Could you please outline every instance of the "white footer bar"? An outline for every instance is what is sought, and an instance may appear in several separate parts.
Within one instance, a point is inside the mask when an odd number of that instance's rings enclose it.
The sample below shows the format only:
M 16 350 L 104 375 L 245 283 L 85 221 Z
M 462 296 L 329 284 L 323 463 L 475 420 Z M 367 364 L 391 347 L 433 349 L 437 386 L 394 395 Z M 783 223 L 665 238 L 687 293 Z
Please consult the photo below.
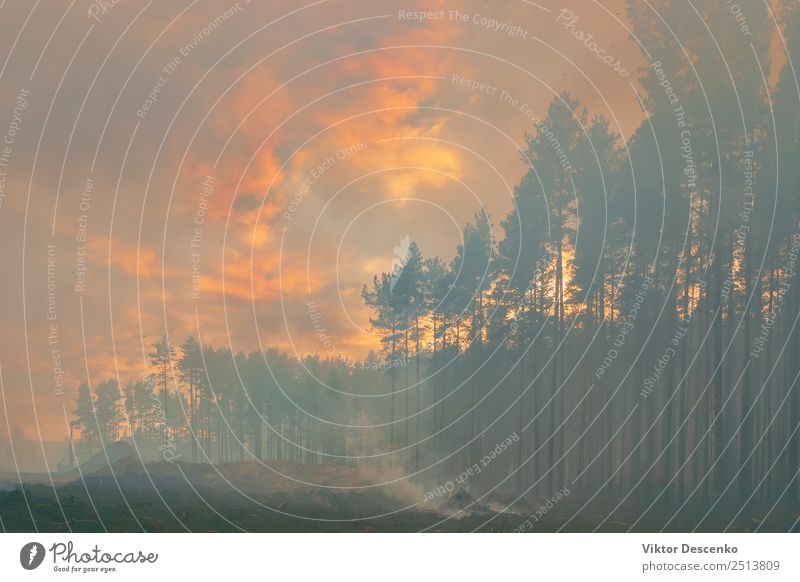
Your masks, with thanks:
M 140 582 L 145 576 L 153 580 L 186 579 L 200 575 L 199 580 L 287 579 L 336 581 L 385 580 L 528 580 L 540 579 L 577 580 L 777 580 L 800 580 L 800 536 L 787 534 L 338 534 L 1 534 L 0 539 L 0 580 L 96 579 Z

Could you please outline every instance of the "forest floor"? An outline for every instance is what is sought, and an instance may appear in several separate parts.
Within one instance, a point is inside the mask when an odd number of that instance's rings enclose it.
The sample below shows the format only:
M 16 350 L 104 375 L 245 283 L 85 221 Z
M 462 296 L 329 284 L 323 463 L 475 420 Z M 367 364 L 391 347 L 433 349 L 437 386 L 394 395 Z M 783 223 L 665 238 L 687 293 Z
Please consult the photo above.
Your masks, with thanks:
M 442 499 L 423 504 L 424 488 L 393 476 L 391 471 L 336 465 L 298 465 L 286 462 L 264 465 L 248 462 L 216 466 L 187 463 L 148 463 L 145 468 L 136 457 L 128 457 L 86 475 L 63 474 L 49 475 L 23 475 L 24 487 L 20 487 L 17 474 L 0 475 L 0 523 L 3 531 L 30 532 L 186 532 L 411 532 L 422 531 L 445 532 L 524 532 L 657 531 L 669 521 L 666 531 L 690 531 L 696 527 L 697 517 L 705 513 L 704 508 L 690 509 L 670 521 L 672 514 L 658 511 L 642 515 L 635 505 L 618 509 L 611 503 L 597 503 L 585 509 L 574 499 L 564 500 L 542 514 L 530 504 L 514 513 L 500 510 L 503 500 L 484 500 L 462 512 L 442 505 Z M 759 516 L 741 518 L 728 528 L 730 518 L 739 508 L 722 508 L 704 521 L 697 531 L 752 531 L 759 523 Z M 797 515 L 797 507 L 775 512 L 765 531 L 788 531 Z

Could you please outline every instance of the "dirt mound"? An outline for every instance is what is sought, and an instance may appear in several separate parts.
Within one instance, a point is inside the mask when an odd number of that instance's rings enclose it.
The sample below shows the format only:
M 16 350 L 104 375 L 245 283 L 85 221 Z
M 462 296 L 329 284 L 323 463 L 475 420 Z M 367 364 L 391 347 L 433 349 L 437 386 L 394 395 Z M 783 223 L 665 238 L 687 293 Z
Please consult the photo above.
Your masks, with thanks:
M 129 443 L 123 441 L 119 441 L 109 445 L 86 461 L 80 464 L 81 473 L 86 474 L 92 473 L 107 467 L 114 464 L 123 459 L 137 453 Z
M 447 513 L 455 513 L 459 512 L 472 513 L 484 513 L 490 510 L 479 503 L 478 504 L 473 496 L 462 488 L 459 488 L 451 497 L 440 505 L 440 511 Z

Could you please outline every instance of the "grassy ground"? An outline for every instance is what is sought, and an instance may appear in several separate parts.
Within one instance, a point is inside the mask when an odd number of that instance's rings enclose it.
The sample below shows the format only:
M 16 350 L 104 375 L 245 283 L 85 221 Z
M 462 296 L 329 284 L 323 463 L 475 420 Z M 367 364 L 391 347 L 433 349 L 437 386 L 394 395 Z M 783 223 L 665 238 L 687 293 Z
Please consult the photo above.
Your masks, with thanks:
M 384 500 L 366 495 L 332 494 L 248 500 L 237 494 L 210 493 L 201 497 L 193 493 L 138 491 L 126 492 L 124 498 L 116 488 L 100 487 L 89 491 L 75 484 L 57 488 L 57 495 L 50 486 L 34 485 L 0 493 L 0 518 L 4 530 L 11 532 L 139 532 L 241 532 L 412 532 L 419 531 L 466 532 L 476 530 L 486 532 L 511 532 L 529 518 L 520 515 L 483 513 L 454 518 L 430 511 L 407 510 L 377 518 L 366 518 L 398 507 L 386 508 Z M 527 531 L 544 532 L 559 530 L 573 513 L 565 507 L 563 513 L 555 509 L 533 524 Z M 564 531 L 593 531 L 608 513 L 604 512 L 584 513 L 569 522 Z M 765 531 L 786 531 L 791 527 L 796 511 L 779 513 Z M 637 516 L 626 519 L 619 516 L 602 524 L 601 531 L 626 531 Z M 635 531 L 658 531 L 666 520 L 656 515 L 635 525 Z M 728 523 L 725 515 L 704 523 L 703 531 L 722 531 Z M 669 531 L 688 531 L 694 527 L 694 522 L 677 520 L 669 526 Z M 751 531 L 756 520 L 738 524 L 731 531 Z

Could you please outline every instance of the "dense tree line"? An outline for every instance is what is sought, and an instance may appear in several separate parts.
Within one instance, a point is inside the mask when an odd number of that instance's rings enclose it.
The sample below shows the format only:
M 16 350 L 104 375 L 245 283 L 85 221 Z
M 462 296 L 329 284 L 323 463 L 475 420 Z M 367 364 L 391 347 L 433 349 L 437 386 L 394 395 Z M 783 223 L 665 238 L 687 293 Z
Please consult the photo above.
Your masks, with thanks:
M 170 459 L 179 457 L 186 461 L 219 463 L 260 459 L 284 460 L 303 463 L 334 462 L 356 462 L 364 456 L 379 453 L 380 442 L 356 441 L 352 424 L 367 425 L 372 415 L 365 404 L 349 394 L 353 392 L 369 396 L 385 389 L 386 377 L 380 370 L 384 367 L 375 354 L 360 362 L 321 358 L 315 354 L 297 360 L 275 349 L 246 354 L 199 344 L 193 337 L 189 337 L 175 350 L 165 336 L 153 344 L 149 357 L 152 373 L 138 381 L 131 381 L 121 388 L 115 380 L 109 379 L 91 388 L 86 382 L 79 387 L 73 412 L 78 457 L 84 459 L 117 440 L 131 440 L 144 457 L 156 459 L 169 447 Z M 327 386 L 337 390 L 332 397 Z
M 800 362 L 797 275 L 800 217 L 800 128 L 798 79 L 786 55 L 776 82 L 768 81 L 775 32 L 766 7 L 748 3 L 748 36 L 723 5 L 704 5 L 696 15 L 679 2 L 656 2 L 656 10 L 630 2 L 629 14 L 648 65 L 642 71 L 644 121 L 633 135 L 621 140 L 604 116 L 592 116 L 566 93 L 555 98 L 536 132 L 527 136 L 522 158 L 529 168 L 515 189 L 513 210 L 499 224 L 502 236 L 494 242 L 488 215 L 477 213 L 451 263 L 424 258 L 414 244 L 402 271 L 377 275 L 362 294 L 374 312 L 373 327 L 382 334 L 386 357 L 426 362 L 423 386 L 409 383 L 408 374 L 392 370 L 393 418 L 418 418 L 418 398 L 427 399 L 434 412 L 424 425 L 436 437 L 438 458 L 449 456 L 454 468 L 471 463 L 512 429 L 525 435 L 514 459 L 496 467 L 496 476 L 513 473 L 501 486 L 516 492 L 536 491 L 541 496 L 573 482 L 583 494 L 671 502 L 769 503 L 798 497 L 800 394 L 795 388 Z M 794 61 L 800 54 L 800 17 L 794 4 L 781 6 L 781 37 Z M 395 447 L 408 443 L 407 436 L 394 434 Z

